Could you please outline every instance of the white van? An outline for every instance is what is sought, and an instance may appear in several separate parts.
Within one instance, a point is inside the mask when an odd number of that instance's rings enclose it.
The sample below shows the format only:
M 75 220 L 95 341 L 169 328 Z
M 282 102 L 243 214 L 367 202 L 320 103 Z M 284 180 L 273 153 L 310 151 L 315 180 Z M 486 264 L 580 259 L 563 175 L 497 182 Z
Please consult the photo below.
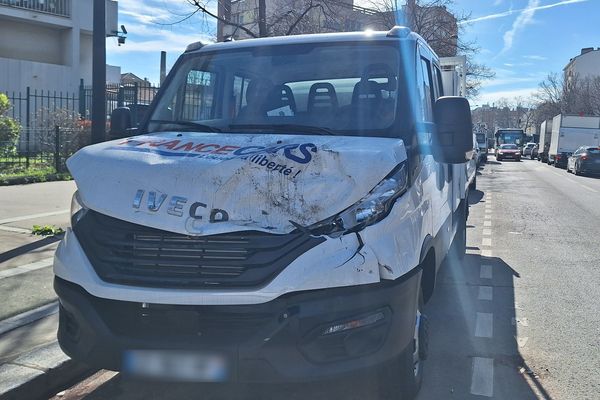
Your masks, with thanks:
M 384 388 L 394 394 L 415 395 L 421 383 L 422 361 L 427 355 L 427 324 L 421 309 L 434 290 L 437 270 L 454 240 L 457 256 L 464 256 L 467 212 L 466 163 L 474 147 L 469 102 L 461 97 L 443 97 L 438 58 L 422 38 L 401 26 L 386 32 L 294 36 L 190 46 L 174 66 L 139 129 L 131 128 L 128 109 L 116 109 L 112 116 L 112 134 L 123 138 L 83 148 L 67 161 L 78 187 L 72 203 L 72 223 L 58 249 L 54 260 L 55 287 L 60 299 L 59 341 L 67 355 L 97 367 L 123 371 L 137 376 L 175 380 L 261 382 L 317 380 L 374 370 Z

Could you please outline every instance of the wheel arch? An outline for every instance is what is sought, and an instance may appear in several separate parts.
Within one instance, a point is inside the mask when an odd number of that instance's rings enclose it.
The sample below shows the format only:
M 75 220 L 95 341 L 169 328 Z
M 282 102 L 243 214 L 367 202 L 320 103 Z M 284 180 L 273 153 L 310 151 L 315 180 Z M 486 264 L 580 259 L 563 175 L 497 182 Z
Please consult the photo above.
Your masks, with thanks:
M 436 281 L 436 274 L 437 270 L 436 265 L 436 257 L 433 237 L 427 234 L 422 246 L 419 260 L 420 260 L 419 264 L 423 270 L 421 284 L 424 302 L 427 303 L 433 294 Z

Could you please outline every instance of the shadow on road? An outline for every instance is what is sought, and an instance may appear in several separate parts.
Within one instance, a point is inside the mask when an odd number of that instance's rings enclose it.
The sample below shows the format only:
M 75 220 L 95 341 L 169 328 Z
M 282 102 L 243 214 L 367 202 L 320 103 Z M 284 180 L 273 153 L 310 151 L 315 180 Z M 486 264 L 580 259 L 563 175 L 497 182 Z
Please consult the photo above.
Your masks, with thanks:
M 425 371 L 424 385 L 418 400 L 450 398 L 462 399 L 479 398 L 472 393 L 474 376 L 486 372 L 473 370 L 475 358 L 493 359 L 493 398 L 502 399 L 552 399 L 543 386 L 539 378 L 544 376 L 543 372 L 530 369 L 519 352 L 520 346 L 524 345 L 527 339 L 519 336 L 519 318 L 514 293 L 514 280 L 521 278 L 519 273 L 499 258 L 468 254 L 462 262 L 455 259 L 446 259 L 438 276 L 438 281 L 435 293 L 425 310 L 429 318 L 431 331 L 435 332 L 430 339 L 431 358 Z M 476 337 L 477 314 L 492 314 L 493 328 L 491 337 Z M 480 265 L 490 265 L 493 279 L 482 278 Z M 464 371 L 462 378 L 458 378 L 455 371 Z M 486 300 L 490 288 L 492 300 Z M 481 286 L 486 287 L 485 292 L 480 292 Z M 482 300 L 482 293 L 486 294 Z
M 484 192 L 480 190 L 472 190 L 469 194 L 468 198 L 469 204 L 469 205 L 473 205 L 478 203 L 482 200 L 484 196 Z
M 50 244 L 60 241 L 64 235 L 57 235 L 55 236 L 49 236 L 31 243 L 26 244 L 21 246 L 2 253 L 0 253 L 0 263 L 4 262 L 11 259 L 27 253 Z

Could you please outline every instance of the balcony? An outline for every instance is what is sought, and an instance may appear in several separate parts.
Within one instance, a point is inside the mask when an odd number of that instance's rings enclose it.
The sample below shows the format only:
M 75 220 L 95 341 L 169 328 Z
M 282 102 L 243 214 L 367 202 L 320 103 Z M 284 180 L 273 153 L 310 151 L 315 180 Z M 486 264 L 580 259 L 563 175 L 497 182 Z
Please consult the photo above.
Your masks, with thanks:
M 70 17 L 71 7 L 70 0 L 0 0 L 0 6 L 5 6 L 22 9 L 59 16 Z

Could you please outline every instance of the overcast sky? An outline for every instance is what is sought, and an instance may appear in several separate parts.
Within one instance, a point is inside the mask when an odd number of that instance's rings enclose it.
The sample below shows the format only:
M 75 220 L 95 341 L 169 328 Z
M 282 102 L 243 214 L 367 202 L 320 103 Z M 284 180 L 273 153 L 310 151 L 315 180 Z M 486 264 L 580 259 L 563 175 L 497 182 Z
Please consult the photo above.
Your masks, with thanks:
M 481 48 L 476 60 L 491 67 L 496 73 L 496 78 L 485 83 L 479 98 L 474 100 L 474 104 L 492 103 L 502 97 L 512 99 L 517 96 L 527 97 L 536 90 L 539 82 L 550 72 L 561 72 L 569 59 L 577 55 L 583 47 L 600 47 L 600 0 L 455 0 L 453 11 L 470 14 L 470 22 L 464 26 L 464 39 L 475 40 Z M 119 0 L 119 23 L 124 24 L 129 32 L 127 42 L 124 46 L 118 47 L 115 39 L 109 39 L 107 46 L 107 59 L 109 64 L 120 65 L 123 72 L 130 72 L 154 82 L 158 81 L 160 50 L 168 51 L 168 68 L 190 42 L 214 39 L 216 24 L 210 18 L 197 14 L 179 24 L 168 25 L 186 17 L 192 10 L 186 0 Z

